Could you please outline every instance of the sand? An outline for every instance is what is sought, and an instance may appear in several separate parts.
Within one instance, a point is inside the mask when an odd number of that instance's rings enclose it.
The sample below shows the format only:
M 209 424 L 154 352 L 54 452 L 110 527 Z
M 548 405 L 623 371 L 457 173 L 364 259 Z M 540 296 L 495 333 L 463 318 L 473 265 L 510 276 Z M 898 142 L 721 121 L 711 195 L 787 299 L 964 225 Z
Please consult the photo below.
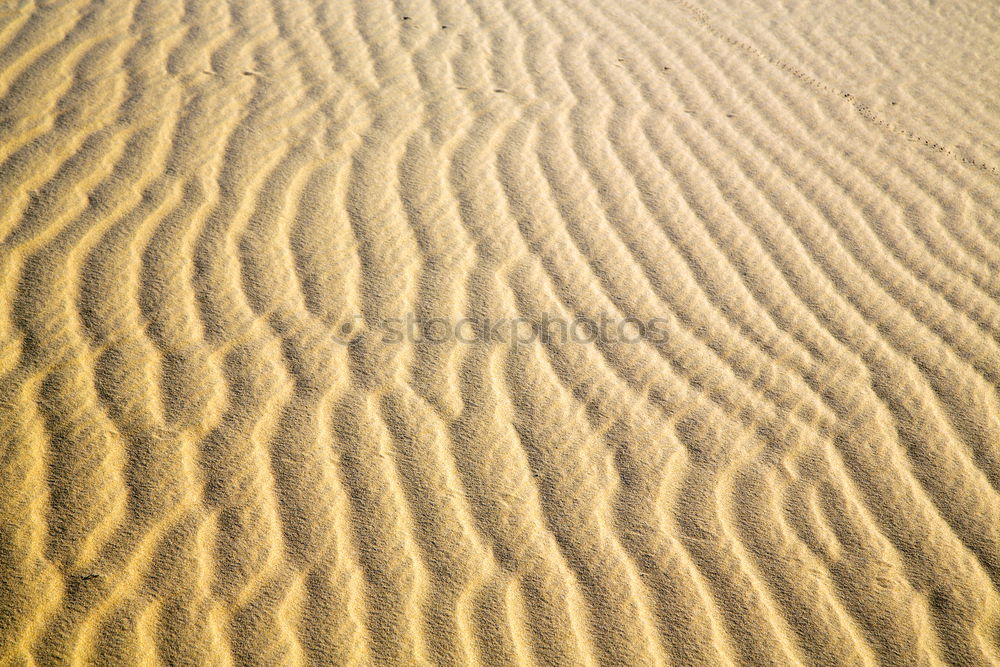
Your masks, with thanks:
M 232 0 L 18 0 L 0 10 L 0 665 L 1000 665 L 1000 10 L 994 1 L 730 0 Z M 590 323 L 657 327 L 634 337 L 470 336 L 481 323 Z M 443 323 L 440 335 L 388 334 L 406 320 Z

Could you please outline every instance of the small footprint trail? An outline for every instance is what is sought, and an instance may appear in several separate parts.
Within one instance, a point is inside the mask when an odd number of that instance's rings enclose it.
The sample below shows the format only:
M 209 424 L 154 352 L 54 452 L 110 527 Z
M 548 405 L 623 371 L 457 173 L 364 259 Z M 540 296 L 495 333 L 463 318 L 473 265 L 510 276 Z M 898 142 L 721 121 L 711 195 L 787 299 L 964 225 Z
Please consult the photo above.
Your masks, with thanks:
M 819 91 L 848 100 L 859 115 L 879 127 L 945 155 L 960 162 L 995 175 L 1000 175 L 1000 170 L 995 166 L 960 154 L 950 147 L 914 132 L 903 125 L 889 120 L 875 111 L 866 103 L 850 92 L 837 89 L 794 66 L 763 51 L 749 43 L 734 37 L 718 27 L 711 14 L 686 0 L 669 0 L 683 8 L 712 34 L 726 43 L 767 62 L 800 80 Z

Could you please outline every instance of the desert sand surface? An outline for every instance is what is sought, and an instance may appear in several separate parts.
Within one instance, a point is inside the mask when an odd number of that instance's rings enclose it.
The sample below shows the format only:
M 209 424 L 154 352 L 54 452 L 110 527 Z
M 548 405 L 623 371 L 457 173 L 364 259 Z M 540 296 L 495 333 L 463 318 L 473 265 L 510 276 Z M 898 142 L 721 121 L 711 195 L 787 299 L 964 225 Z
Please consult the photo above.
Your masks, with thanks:
M 1000 6 L 991 0 L 426 0 L 7 0 L 0 20 L 0 665 L 997 665 L 1000 655 Z M 426 335 L 425 323 L 527 322 L 517 336 Z M 642 335 L 541 336 L 539 324 L 607 321 Z M 417 322 L 405 335 L 387 335 L 390 322 Z

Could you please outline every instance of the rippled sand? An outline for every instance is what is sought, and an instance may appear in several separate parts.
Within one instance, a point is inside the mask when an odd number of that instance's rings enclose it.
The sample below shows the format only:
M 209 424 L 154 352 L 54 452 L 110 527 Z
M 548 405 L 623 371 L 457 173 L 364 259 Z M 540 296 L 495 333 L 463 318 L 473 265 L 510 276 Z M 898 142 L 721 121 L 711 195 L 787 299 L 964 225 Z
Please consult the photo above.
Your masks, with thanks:
M 983 665 L 1000 663 L 1000 11 L 996 2 L 728 0 L 135 0 L 25 0 L 0 6 L 0 664 L 329 665 Z M 408 315 L 424 321 L 634 318 L 663 326 L 656 341 L 387 340 L 378 329 Z

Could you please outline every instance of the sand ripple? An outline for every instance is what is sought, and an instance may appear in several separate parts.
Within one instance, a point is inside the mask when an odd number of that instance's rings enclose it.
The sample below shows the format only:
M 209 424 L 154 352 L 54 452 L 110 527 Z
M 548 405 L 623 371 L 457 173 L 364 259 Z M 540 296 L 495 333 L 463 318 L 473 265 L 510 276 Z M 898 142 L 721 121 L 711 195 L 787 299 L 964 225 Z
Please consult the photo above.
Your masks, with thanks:
M 907 665 L 1000 664 L 1000 68 L 1000 16 L 990 2 L 837 3 L 713 0 L 308 1 L 24 0 L 0 11 L 0 664 Z M 378 328 L 404 315 L 426 320 L 657 319 L 665 336 L 640 342 L 385 340 Z

